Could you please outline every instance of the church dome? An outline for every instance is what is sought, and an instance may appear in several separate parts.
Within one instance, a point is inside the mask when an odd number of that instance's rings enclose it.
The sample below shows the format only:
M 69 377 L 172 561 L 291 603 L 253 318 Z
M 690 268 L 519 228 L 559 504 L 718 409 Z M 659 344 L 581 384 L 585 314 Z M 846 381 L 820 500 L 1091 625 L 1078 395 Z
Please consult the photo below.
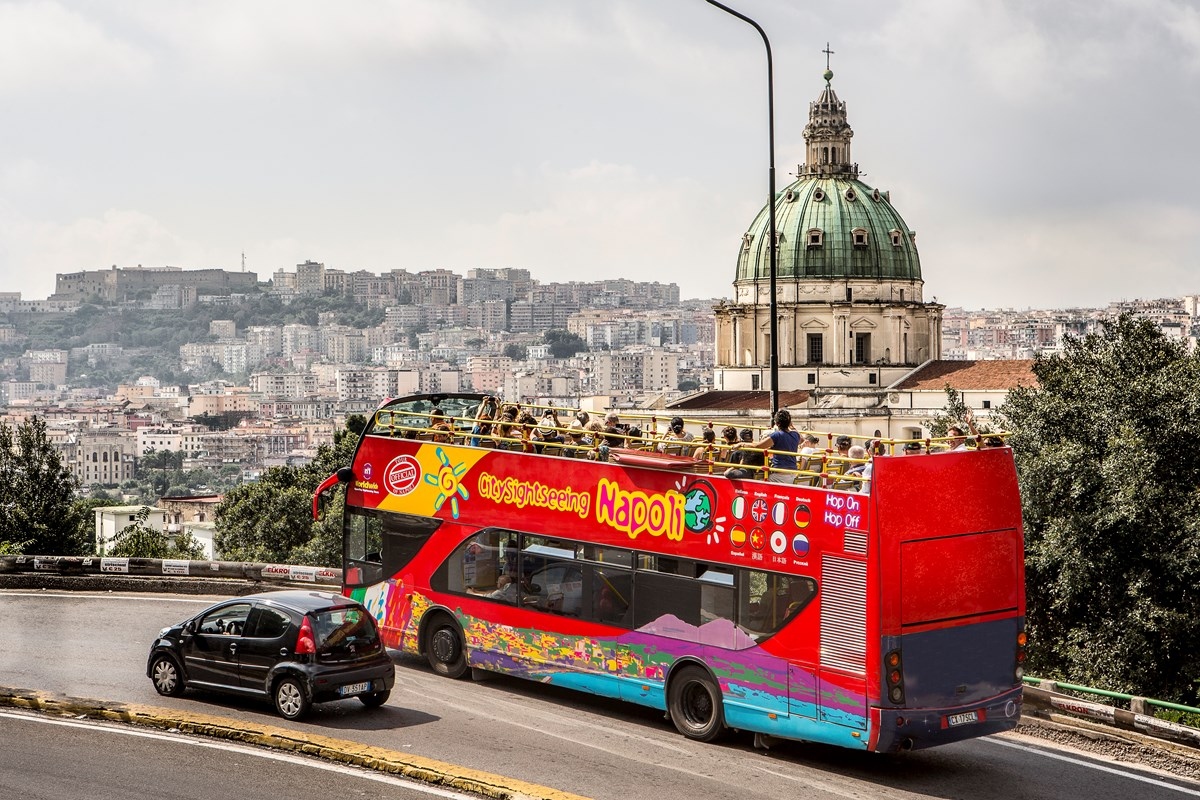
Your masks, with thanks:
M 914 233 L 892 205 L 887 192 L 881 192 L 850 176 L 804 175 L 777 194 L 775 203 L 778 246 L 777 279 L 837 279 L 922 280 Z M 769 215 L 764 206 L 745 235 L 737 266 L 736 283 L 769 279 Z
M 831 85 L 833 73 L 827 69 L 824 75 L 826 84 L 819 98 L 810 104 L 809 121 L 804 130 L 807 162 L 799 167 L 797 180 L 776 194 L 774 201 L 778 243 L 777 279 L 808 281 L 858 279 L 889 281 L 922 281 L 914 234 L 891 204 L 889 193 L 877 190 L 858 180 L 858 165 L 851 160 L 851 140 L 854 134 L 847 121 L 845 103 L 839 100 Z M 744 236 L 735 279 L 736 284 L 770 279 L 769 210 L 764 206 Z

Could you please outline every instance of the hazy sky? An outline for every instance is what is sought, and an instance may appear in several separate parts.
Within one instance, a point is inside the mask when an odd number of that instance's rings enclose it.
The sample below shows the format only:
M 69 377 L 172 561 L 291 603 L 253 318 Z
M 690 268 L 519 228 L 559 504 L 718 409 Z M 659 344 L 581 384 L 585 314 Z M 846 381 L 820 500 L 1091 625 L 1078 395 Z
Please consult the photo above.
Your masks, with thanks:
M 730 297 L 738 245 L 767 192 L 765 51 L 755 30 L 700 0 L 408 0 L 332 3 L 303 0 L 0 2 L 0 289 L 42 299 L 53 291 L 55 273 L 119 265 L 240 268 L 242 254 L 261 279 L 309 258 L 342 269 L 525 267 L 542 281 L 618 277 L 679 283 L 684 297 Z M 777 185 L 786 187 L 803 155 L 802 127 L 823 83 L 825 41 L 831 42 L 835 89 L 846 102 L 864 182 L 885 190 L 918 237 L 927 297 L 966 307 L 1100 305 L 1114 299 L 1200 294 L 1200 5 L 1186 0 L 941 0 L 857 1 L 730 0 L 767 30 L 774 51 Z

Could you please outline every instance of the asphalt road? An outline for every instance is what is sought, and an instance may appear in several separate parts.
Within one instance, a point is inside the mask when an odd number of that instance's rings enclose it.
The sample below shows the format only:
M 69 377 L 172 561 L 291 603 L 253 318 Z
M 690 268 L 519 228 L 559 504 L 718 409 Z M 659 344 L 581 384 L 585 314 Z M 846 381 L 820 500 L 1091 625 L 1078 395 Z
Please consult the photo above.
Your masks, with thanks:
M 819 798 L 967 798 L 989 800 L 1081 798 L 1115 800 L 1200 797 L 1200 784 L 1054 747 L 1038 739 L 1007 734 L 894 757 L 860 753 L 802 743 L 784 743 L 766 752 L 753 750 L 751 737 L 736 735 L 717 745 L 696 744 L 679 736 L 658 712 L 500 676 L 481 682 L 447 680 L 434 675 L 422 662 L 400 659 L 396 688 L 387 706 L 370 711 L 354 700 L 318 706 L 304 723 L 284 723 L 265 703 L 190 693 L 181 698 L 158 697 L 145 675 L 145 656 L 158 629 L 181 620 L 215 599 L 154 595 L 0 592 L 0 685 L 201 712 L 332 736 L 428 757 L 605 800 L 650 797 L 656 800 Z
M 0 709 L 0 797 L 39 800 L 208 800 L 216 798 L 296 797 L 375 798 L 379 800 L 429 800 L 433 798 L 472 800 L 476 798 L 320 760 L 259 748 L 142 729 L 126 725 L 56 719 L 36 713 Z

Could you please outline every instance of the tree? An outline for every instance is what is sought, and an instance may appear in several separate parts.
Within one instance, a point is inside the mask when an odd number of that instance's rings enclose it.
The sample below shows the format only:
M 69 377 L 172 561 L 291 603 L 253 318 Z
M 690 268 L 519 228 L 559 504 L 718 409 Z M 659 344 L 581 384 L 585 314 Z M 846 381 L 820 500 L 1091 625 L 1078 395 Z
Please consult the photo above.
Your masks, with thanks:
M 564 330 L 551 329 L 545 332 L 544 341 L 550 348 L 551 354 L 556 358 L 569 358 L 580 352 L 586 352 L 588 348 L 586 342 L 577 334 Z
M 516 361 L 521 361 L 525 360 L 527 353 L 527 346 L 517 343 L 508 343 L 503 349 L 503 355 Z
M 1200 358 L 1184 344 L 1167 339 L 1151 322 L 1124 316 L 1085 338 L 1069 340 L 1061 354 L 1037 358 L 1033 367 L 1040 386 L 1013 390 L 1000 413 L 1010 431 L 1023 500 L 1031 669 L 1036 674 L 1195 705 L 1200 687 L 1200 614 L 1200 475 Z
M 165 531 L 146 525 L 150 509 L 144 505 L 138 512 L 134 521 L 116 534 L 107 550 L 108 555 L 118 557 L 198 560 L 204 558 L 204 547 L 187 532 L 171 538 Z
M 80 533 L 85 529 L 75 498 L 78 481 L 46 437 L 46 422 L 37 416 L 28 418 L 15 427 L 0 422 L 0 542 L 7 542 L 26 553 L 42 555 L 79 555 L 92 552 L 91 538 Z
M 330 508 L 318 524 L 311 519 L 311 498 L 321 481 L 340 467 L 350 466 L 359 436 L 368 422 L 361 414 L 347 417 L 346 428 L 336 434 L 334 444 L 321 446 L 314 461 L 303 467 L 273 467 L 265 470 L 257 482 L 239 486 L 227 493 L 216 512 L 215 546 L 227 559 L 322 566 L 339 566 L 341 555 L 341 517 L 339 508 Z

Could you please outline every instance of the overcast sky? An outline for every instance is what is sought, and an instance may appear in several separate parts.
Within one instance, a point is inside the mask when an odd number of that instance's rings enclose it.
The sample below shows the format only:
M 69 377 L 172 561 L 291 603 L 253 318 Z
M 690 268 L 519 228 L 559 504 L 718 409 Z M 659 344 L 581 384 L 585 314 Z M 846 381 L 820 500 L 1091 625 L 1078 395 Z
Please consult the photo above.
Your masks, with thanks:
M 679 283 L 683 297 L 730 297 L 739 241 L 766 197 L 768 161 L 765 56 L 755 30 L 700 0 L 406 0 L 335 3 L 303 0 L 0 2 L 0 289 L 42 299 L 53 291 L 55 273 L 119 265 L 241 268 L 241 253 L 262 281 L 309 258 L 346 271 L 523 266 L 541 281 L 621 277 Z M 831 42 L 835 90 L 847 104 L 863 181 L 891 192 L 894 205 L 918 235 L 926 295 L 950 306 L 1041 308 L 1200 292 L 1200 4 L 1183 0 L 901 0 L 897 2 L 729 0 L 766 29 L 774 51 L 777 185 L 784 188 L 802 159 L 807 106 L 822 91 L 826 41 Z

